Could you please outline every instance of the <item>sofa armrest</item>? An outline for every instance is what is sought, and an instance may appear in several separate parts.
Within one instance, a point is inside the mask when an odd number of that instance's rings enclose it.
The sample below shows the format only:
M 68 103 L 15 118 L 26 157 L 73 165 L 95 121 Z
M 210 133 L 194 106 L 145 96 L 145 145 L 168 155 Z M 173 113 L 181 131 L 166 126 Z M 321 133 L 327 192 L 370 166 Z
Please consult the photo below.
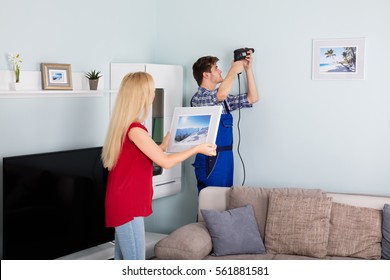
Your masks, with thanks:
M 212 241 L 209 233 L 205 225 L 201 223 L 193 223 L 181 227 L 172 232 L 172 233 L 158 242 L 155 246 L 155 253 L 157 258 L 161 259 L 182 260 L 191 260 L 202 259 L 210 253 L 212 249 Z

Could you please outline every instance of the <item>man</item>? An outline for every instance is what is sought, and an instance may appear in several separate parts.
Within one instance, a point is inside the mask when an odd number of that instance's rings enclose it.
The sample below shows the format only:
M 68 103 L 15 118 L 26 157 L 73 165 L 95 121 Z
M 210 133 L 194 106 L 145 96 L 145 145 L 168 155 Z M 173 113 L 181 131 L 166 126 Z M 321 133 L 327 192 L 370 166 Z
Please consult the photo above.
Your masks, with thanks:
M 222 106 L 223 108 L 216 141 L 217 147 L 217 154 L 214 158 L 198 154 L 193 165 L 198 183 L 198 191 L 208 186 L 214 186 L 231 187 L 233 183 L 234 165 L 232 148 L 233 142 L 233 118 L 230 112 L 240 108 L 249 108 L 260 99 L 259 97 L 252 68 L 252 50 L 248 50 L 247 55 L 245 59 L 233 62 L 225 79 L 222 78 L 222 71 L 217 67 L 218 57 L 207 56 L 199 58 L 193 65 L 193 75 L 199 87 L 198 90 L 191 99 L 191 107 L 208 106 Z M 247 93 L 238 95 L 231 95 L 230 92 L 233 86 L 236 76 L 243 71 L 244 69 L 247 77 Z

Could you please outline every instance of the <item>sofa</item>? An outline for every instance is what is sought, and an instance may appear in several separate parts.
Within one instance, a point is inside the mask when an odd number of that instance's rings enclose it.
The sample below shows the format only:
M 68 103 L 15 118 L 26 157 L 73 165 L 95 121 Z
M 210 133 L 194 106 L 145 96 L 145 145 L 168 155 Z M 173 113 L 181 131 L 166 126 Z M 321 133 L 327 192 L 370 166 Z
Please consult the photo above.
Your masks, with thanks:
M 239 186 L 235 186 L 231 188 L 217 187 L 208 187 L 199 192 L 198 205 L 198 221 L 180 227 L 158 242 L 155 246 L 155 254 L 158 259 L 191 260 L 294 260 L 317 259 L 335 260 L 344 259 L 390 259 L 390 197 L 386 196 L 324 192 L 319 189 L 289 188 L 270 188 Z

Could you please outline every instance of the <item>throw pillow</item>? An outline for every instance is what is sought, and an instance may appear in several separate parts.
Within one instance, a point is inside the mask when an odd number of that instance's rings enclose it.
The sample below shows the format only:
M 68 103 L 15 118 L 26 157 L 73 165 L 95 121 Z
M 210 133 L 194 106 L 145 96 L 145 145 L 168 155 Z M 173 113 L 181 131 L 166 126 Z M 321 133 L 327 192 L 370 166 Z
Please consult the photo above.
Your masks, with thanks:
M 331 256 L 352 257 L 366 259 L 379 259 L 381 255 L 381 245 L 382 231 L 381 224 L 382 220 L 381 211 L 376 209 L 354 206 L 338 203 L 333 203 L 331 212 L 329 237 L 328 246 L 328 255 Z
M 264 245 L 260 235 L 254 215 L 253 208 L 249 205 L 243 207 L 225 211 L 221 211 L 201 209 L 201 212 L 211 236 L 213 245 L 213 254 L 217 256 L 236 254 L 261 254 L 265 253 Z
M 383 215 L 382 234 L 383 235 L 382 242 L 382 258 L 390 260 L 390 204 L 385 204 L 383 210 Z
M 207 229 L 204 224 L 198 223 L 191 223 L 193 224 L 188 224 L 181 227 L 172 232 L 172 233 L 158 242 L 155 246 L 155 252 L 156 256 L 160 259 L 181 260 L 197 260 L 202 259 L 210 253 L 212 249 L 212 242 L 209 233 Z
M 235 186 L 231 188 L 229 196 L 229 202 L 228 209 L 232 209 L 242 207 L 246 205 L 252 205 L 259 230 L 261 236 L 264 241 L 265 235 L 265 229 L 267 217 L 268 205 L 268 201 L 270 193 L 277 193 L 290 196 L 320 197 L 326 197 L 326 194 L 322 190 L 318 189 L 290 188 L 269 188 L 253 187 L 239 186 Z
M 321 258 L 326 256 L 327 250 L 329 227 L 329 222 L 332 202 L 332 198 L 314 197 L 290 196 L 276 194 L 270 194 L 265 236 L 265 245 L 267 249 L 267 253 L 276 254 L 283 254 L 300 255 Z

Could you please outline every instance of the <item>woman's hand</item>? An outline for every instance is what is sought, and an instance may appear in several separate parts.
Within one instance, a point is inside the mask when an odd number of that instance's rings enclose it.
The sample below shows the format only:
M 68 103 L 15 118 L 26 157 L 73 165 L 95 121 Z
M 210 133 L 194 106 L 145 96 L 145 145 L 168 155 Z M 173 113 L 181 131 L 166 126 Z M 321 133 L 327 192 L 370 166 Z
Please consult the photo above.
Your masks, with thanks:
M 214 144 L 204 143 L 199 145 L 198 144 L 199 153 L 203 154 L 207 156 L 216 156 L 216 150 L 217 146 Z
M 170 132 L 168 132 L 164 138 L 162 142 L 159 146 L 162 150 L 163 151 L 165 152 L 167 148 L 169 142 L 170 136 Z

